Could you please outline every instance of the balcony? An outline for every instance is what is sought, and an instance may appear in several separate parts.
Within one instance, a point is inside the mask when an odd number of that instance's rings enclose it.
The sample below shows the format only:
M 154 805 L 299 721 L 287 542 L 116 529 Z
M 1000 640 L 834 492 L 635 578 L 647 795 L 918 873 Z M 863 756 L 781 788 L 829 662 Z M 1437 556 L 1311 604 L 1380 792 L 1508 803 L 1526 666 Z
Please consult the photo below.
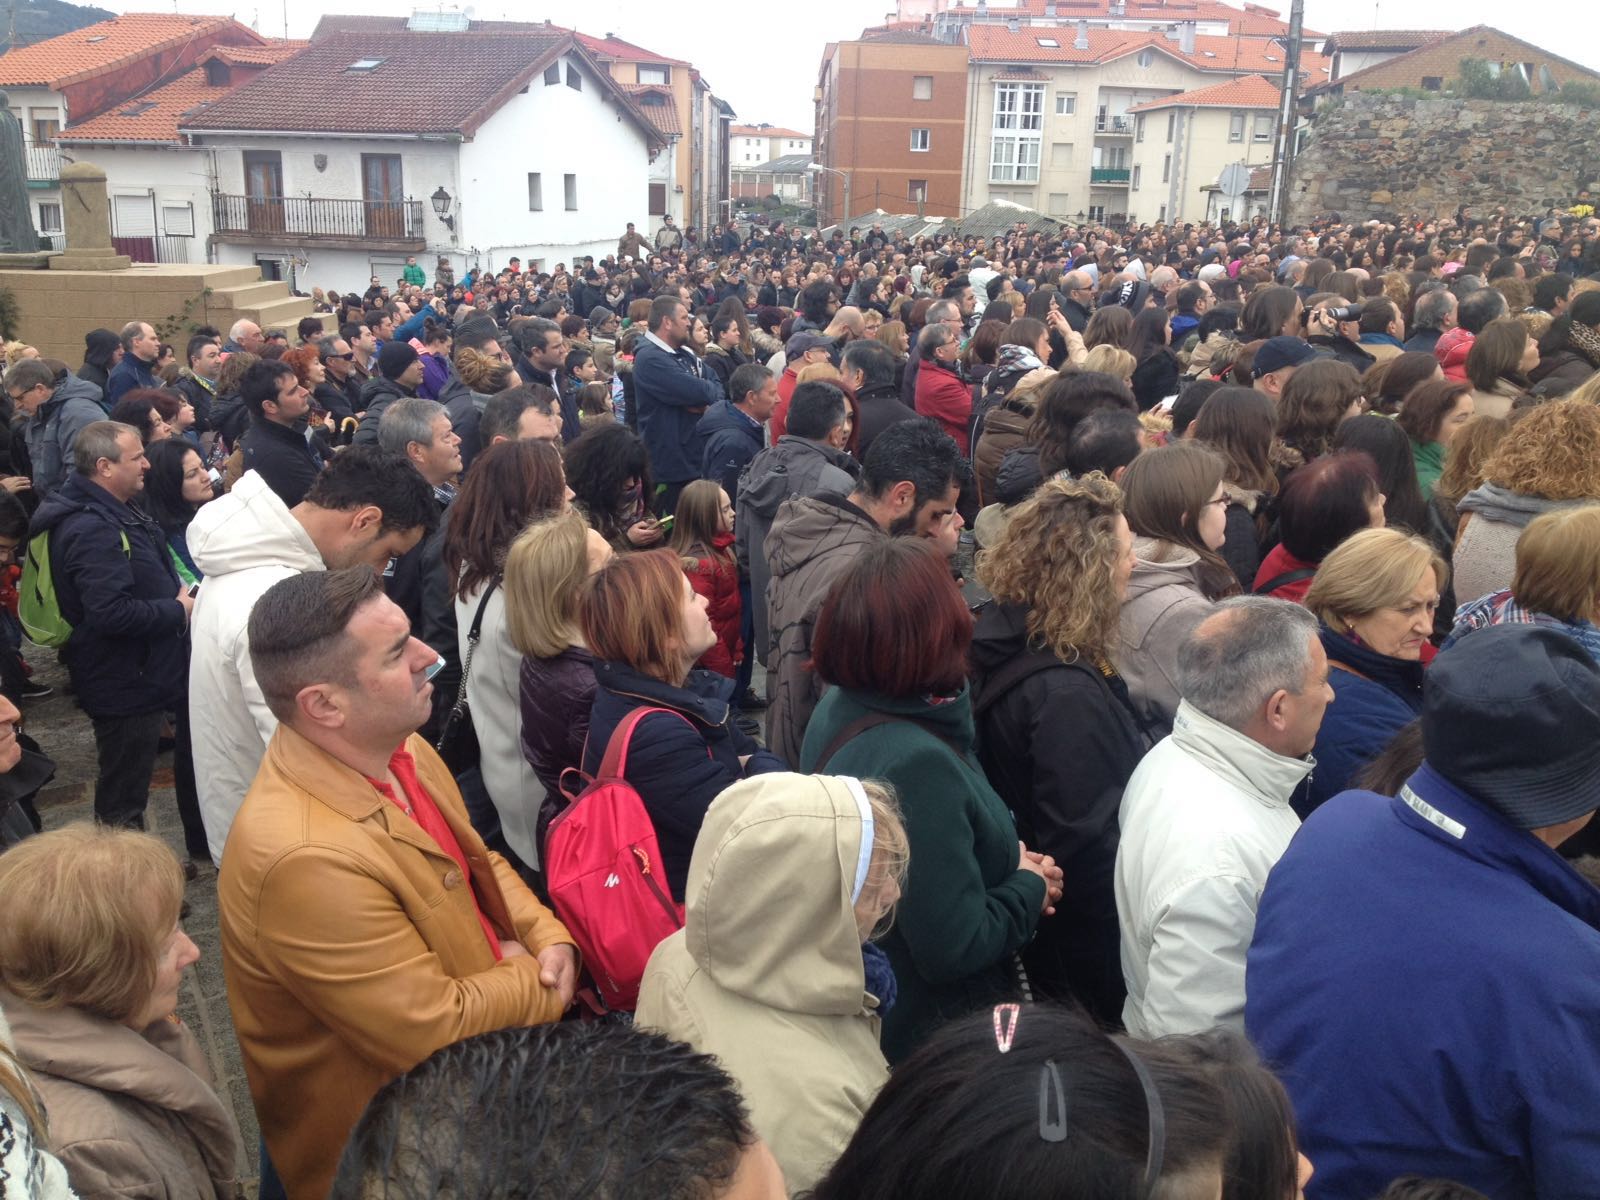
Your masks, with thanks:
M 282 196 L 259 196 L 213 193 L 214 241 L 279 246 L 298 246 L 310 241 L 329 249 L 381 249 L 421 251 L 426 245 L 423 202 L 417 200 L 379 201 Z
M 1130 117 L 1118 115 L 1097 115 L 1096 119 L 1095 130 L 1096 135 L 1113 136 L 1123 136 L 1132 137 L 1135 131 L 1134 122 Z
M 60 152 L 56 145 L 29 143 L 25 147 L 25 154 L 28 184 L 32 187 L 44 187 L 56 185 L 60 180 L 61 160 Z
M 1126 186 L 1130 183 L 1131 169 L 1127 168 L 1092 168 L 1090 181 L 1092 185 L 1103 185 Z

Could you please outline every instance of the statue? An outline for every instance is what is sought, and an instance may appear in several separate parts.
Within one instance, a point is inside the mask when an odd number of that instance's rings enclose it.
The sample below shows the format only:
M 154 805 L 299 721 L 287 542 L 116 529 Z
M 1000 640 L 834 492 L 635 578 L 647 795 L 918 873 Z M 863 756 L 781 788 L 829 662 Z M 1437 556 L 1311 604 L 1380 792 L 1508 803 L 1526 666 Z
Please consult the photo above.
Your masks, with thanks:
M 0 90 L 0 252 L 35 253 L 39 251 L 40 239 L 33 225 L 31 200 L 28 192 L 26 156 L 20 123 L 10 110 L 6 93 Z

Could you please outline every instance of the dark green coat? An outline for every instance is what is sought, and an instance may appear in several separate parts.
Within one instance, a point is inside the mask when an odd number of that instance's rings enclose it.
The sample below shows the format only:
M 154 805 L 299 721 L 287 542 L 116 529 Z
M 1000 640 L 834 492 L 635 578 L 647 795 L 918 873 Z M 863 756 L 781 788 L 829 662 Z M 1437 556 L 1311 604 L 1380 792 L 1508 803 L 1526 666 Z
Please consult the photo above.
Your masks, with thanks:
M 1018 837 L 1012 816 L 988 783 L 973 753 L 974 728 L 969 689 L 942 705 L 830 688 L 813 714 L 805 734 L 800 767 L 808 773 L 842 729 L 872 711 L 915 717 L 940 735 L 901 721 L 868 729 L 844 745 L 825 766 L 823 773 L 881 780 L 893 786 L 905 816 L 910 846 L 910 870 L 890 931 L 880 940 L 897 974 L 898 998 L 883 1022 L 883 1050 L 891 1064 L 908 1056 L 939 1023 L 1018 996 L 1015 954 L 1033 938 L 1044 897 L 1044 882 L 1037 875 L 1017 870 Z

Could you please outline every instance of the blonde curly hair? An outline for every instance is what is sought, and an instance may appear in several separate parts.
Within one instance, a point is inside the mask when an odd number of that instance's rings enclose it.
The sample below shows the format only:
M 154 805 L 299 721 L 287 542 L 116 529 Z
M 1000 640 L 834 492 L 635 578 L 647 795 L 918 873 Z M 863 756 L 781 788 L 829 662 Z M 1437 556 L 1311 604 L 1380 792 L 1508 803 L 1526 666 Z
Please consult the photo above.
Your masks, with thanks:
M 997 543 L 977 556 L 977 577 L 998 601 L 1027 608 L 1026 628 L 1031 640 L 1048 648 L 1065 662 L 1111 663 L 1118 638 L 1122 598 L 1114 582 L 1125 552 L 1117 534 L 1124 504 L 1121 490 L 1101 473 L 1094 472 L 1080 479 L 1056 478 L 1043 483 L 1029 499 L 1015 507 Z
M 1553 500 L 1600 499 L 1600 407 L 1580 400 L 1564 399 L 1537 406 L 1509 430 L 1483 468 L 1486 481 L 1517 493 Z

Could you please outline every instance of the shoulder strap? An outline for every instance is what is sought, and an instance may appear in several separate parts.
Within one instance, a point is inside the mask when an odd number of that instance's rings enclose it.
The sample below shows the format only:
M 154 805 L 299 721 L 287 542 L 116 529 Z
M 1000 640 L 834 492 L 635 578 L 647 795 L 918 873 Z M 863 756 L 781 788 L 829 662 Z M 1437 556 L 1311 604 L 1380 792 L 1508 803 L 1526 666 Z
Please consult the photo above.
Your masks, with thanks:
M 485 588 L 478 605 L 468 634 L 467 651 L 464 662 L 456 701 L 458 705 L 466 698 L 468 681 L 471 666 L 476 646 L 481 638 L 481 629 L 487 604 L 491 596 L 501 583 L 501 576 L 495 575 Z
M 1069 667 L 1073 666 L 1051 655 L 1025 653 L 1011 659 L 992 675 L 988 677 L 974 703 L 974 715 L 981 715 L 1024 680 L 1032 675 L 1057 667 Z
M 1254 595 L 1268 595 L 1283 586 L 1313 577 L 1316 572 L 1316 567 L 1303 567 L 1280 573 L 1252 589 Z
M 914 726 L 944 744 L 965 762 L 965 752 L 928 723 L 909 716 L 874 711 L 858 718 L 847 725 L 838 733 L 812 767 L 812 774 L 819 774 L 843 747 L 855 738 L 870 729 L 889 724 L 904 724 Z
M 613 731 L 595 779 L 611 779 L 623 777 L 625 773 L 627 752 L 636 728 L 646 716 L 656 713 L 663 713 L 677 717 L 693 729 L 693 723 L 682 714 L 672 709 L 655 706 L 642 706 L 629 712 Z M 712 753 L 707 746 L 708 757 Z

